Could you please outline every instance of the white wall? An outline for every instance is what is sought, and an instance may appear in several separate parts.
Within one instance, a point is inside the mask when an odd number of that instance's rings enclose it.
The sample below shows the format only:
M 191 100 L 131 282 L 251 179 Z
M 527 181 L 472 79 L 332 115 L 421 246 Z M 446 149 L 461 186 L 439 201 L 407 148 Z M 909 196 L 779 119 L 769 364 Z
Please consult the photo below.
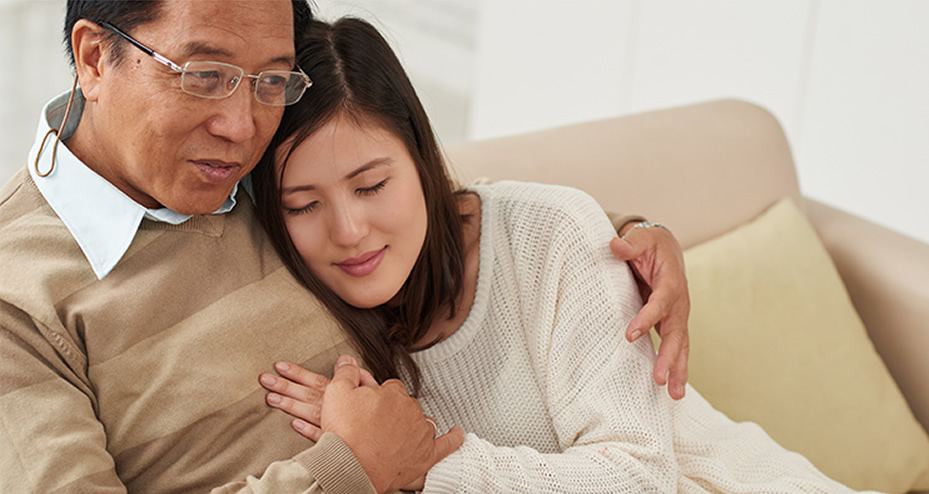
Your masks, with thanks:
M 794 150 L 802 189 L 806 194 L 929 242 L 929 77 L 929 2 L 922 0 L 896 1 L 864 0 L 750 0 L 628 1 L 484 0 L 469 126 L 470 136 L 487 137 L 516 133 L 554 125 L 722 97 L 744 98 L 770 109 L 783 125 Z
M 0 80 L 0 158 L 0 183 L 5 182 L 15 171 L 24 166 L 36 133 L 39 111 L 47 100 L 71 87 L 71 74 L 61 48 L 62 30 L 65 0 L 0 0 Z
M 552 126 L 722 97 L 741 97 L 770 109 L 780 121 L 793 147 L 803 192 L 929 243 L 929 138 L 929 29 L 929 0 L 316 0 L 326 18 L 349 13 L 375 20 L 400 53 L 444 142 L 511 134 Z M 64 0 L 0 0 L 0 120 L 0 181 L 22 166 L 32 141 L 38 109 L 50 97 L 71 85 L 59 42 Z
M 810 194 L 929 242 L 929 79 L 929 2 L 913 0 L 890 2 L 863 1 L 849 2 L 825 2 L 821 5 L 802 119 L 795 125 L 799 141 L 795 144 L 802 185 Z

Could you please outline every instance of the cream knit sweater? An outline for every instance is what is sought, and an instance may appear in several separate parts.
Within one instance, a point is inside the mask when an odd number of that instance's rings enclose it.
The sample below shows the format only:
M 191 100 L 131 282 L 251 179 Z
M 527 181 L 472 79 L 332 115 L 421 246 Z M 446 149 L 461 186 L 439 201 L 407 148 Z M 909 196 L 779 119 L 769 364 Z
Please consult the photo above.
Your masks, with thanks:
M 642 304 L 628 266 L 612 257 L 607 243 L 616 234 L 600 207 L 587 194 L 570 188 L 501 181 L 495 185 L 474 187 L 482 201 L 479 277 L 473 307 L 464 325 L 448 339 L 413 356 L 423 373 L 422 403 L 426 413 L 438 418 L 442 430 L 458 424 L 468 432 L 463 447 L 428 472 L 425 492 L 526 493 L 559 492 L 612 493 L 672 492 L 812 492 L 831 493 L 849 491 L 818 472 L 803 456 L 782 449 L 754 423 L 736 424 L 715 410 L 691 387 L 682 401 L 674 402 L 651 378 L 655 355 L 647 337 L 630 344 L 624 340 L 624 329 Z

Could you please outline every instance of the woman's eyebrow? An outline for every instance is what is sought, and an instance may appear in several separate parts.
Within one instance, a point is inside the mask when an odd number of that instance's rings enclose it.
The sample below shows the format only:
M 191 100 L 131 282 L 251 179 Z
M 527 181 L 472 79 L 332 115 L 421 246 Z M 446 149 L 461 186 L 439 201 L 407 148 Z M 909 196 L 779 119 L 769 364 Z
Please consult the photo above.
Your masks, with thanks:
M 389 157 L 380 157 L 372 160 L 353 171 L 347 174 L 345 178 L 350 179 L 355 177 L 365 172 L 378 167 L 382 166 L 386 166 L 392 164 L 394 160 Z
M 363 173 L 378 167 L 391 165 L 394 161 L 391 157 L 383 157 L 374 159 L 362 165 L 358 168 L 348 173 L 345 177 L 347 179 L 352 179 Z M 298 192 L 315 190 L 317 186 L 310 184 L 285 187 L 281 190 L 282 195 Z

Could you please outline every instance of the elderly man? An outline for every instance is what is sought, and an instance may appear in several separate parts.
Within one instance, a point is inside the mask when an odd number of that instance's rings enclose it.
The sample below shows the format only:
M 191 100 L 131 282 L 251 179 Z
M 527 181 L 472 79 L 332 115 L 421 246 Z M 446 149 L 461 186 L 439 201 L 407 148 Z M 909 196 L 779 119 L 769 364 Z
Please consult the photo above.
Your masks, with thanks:
M 294 65 L 295 45 L 312 16 L 306 1 L 68 1 L 65 31 L 80 88 L 47 104 L 28 163 L 0 192 L 0 492 L 191 492 L 195 491 L 326 492 L 385 492 L 402 488 L 461 445 L 460 430 L 437 437 L 419 405 L 396 379 L 379 385 L 363 380 L 355 363 L 343 357 L 327 392 L 323 436 L 316 444 L 291 431 L 287 417 L 267 407 L 256 377 L 277 360 L 290 360 L 322 374 L 331 370 L 341 354 L 355 354 L 346 336 L 312 296 L 291 277 L 270 246 L 239 183 L 264 153 L 286 105 L 296 102 L 312 82 Z M 642 279 L 653 287 L 649 303 L 628 330 L 631 338 L 657 322 L 665 333 L 655 378 L 679 398 L 686 378 L 686 321 L 688 303 L 678 244 L 663 229 L 633 228 L 627 242 L 615 241 L 617 256 L 631 260 Z

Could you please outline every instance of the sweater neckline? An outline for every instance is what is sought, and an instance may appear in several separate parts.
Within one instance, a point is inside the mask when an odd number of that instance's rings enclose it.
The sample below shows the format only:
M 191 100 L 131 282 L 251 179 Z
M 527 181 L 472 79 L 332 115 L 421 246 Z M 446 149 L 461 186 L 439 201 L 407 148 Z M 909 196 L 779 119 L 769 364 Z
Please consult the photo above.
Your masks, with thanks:
M 479 237 L 479 264 L 474 299 L 467 317 L 458 330 L 444 340 L 426 349 L 410 354 L 415 362 L 420 365 L 441 361 L 453 356 L 467 346 L 480 329 L 482 320 L 488 309 L 493 268 L 493 236 L 492 219 L 495 214 L 495 205 L 493 201 L 492 186 L 486 185 L 475 185 L 467 189 L 477 194 L 481 203 L 481 219 Z

